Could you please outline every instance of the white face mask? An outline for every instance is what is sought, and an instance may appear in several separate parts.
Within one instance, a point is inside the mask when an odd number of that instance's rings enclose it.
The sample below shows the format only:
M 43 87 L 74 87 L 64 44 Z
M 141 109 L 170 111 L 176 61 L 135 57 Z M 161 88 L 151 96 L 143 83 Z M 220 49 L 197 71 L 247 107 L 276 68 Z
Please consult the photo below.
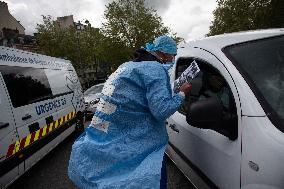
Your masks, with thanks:
M 164 69 L 165 67 L 168 71 L 171 67 L 172 69 L 172 67 L 175 63 L 175 59 L 173 57 L 173 60 L 169 62 L 165 62 L 164 63 L 163 60 L 154 52 L 150 52 L 150 53 L 160 60 L 162 62 L 163 62 L 163 63 Z

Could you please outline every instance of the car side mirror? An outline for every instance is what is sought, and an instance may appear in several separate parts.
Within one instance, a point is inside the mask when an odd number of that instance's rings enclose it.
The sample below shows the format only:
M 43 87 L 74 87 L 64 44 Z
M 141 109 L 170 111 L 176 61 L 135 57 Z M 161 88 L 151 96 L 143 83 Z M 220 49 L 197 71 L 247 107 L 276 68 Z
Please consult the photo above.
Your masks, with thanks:
M 189 105 L 188 111 L 186 117 L 186 119 L 187 123 L 194 127 L 205 129 L 211 129 L 217 131 L 220 127 L 222 124 L 222 106 L 220 102 L 215 97 L 211 97 L 206 99 L 195 102 Z

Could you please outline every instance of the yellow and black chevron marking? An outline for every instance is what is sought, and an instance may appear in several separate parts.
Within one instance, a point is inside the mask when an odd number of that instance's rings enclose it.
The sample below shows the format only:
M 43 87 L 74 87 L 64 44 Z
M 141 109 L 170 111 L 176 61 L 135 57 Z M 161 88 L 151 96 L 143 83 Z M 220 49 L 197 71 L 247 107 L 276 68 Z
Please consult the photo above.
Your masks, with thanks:
M 40 139 L 46 135 L 62 125 L 66 122 L 73 118 L 74 118 L 76 113 L 73 111 L 55 121 L 32 133 L 21 139 L 10 145 L 7 152 L 6 157 L 7 158 L 13 155 L 19 151 L 25 148 L 34 142 Z

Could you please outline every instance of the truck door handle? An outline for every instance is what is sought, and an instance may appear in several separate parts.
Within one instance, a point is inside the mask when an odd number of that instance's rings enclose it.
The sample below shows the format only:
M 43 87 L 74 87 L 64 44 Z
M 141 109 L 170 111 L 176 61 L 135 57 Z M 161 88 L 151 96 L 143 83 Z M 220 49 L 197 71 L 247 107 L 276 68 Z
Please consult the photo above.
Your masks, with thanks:
M 9 123 L 4 123 L 0 122 L 0 129 L 4 128 L 9 126 Z
M 30 114 L 26 114 L 23 118 L 22 116 L 22 120 L 26 120 L 31 118 L 32 116 Z
M 177 129 L 175 124 L 170 124 L 169 127 L 174 131 L 178 133 L 179 133 L 179 130 Z

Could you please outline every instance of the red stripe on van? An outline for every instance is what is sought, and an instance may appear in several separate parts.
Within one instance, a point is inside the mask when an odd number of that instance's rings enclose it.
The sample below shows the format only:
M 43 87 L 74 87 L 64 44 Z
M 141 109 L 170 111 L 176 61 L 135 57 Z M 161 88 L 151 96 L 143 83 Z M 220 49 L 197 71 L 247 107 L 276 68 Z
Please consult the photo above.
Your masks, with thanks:
M 25 137 L 21 140 L 20 145 L 20 146 L 19 150 L 23 149 L 25 145 L 25 142 L 27 137 Z
M 12 155 L 14 150 L 15 144 L 16 143 L 10 145 L 8 150 L 7 153 L 6 157 L 8 158 L 8 157 Z
M 45 135 L 49 133 L 49 130 L 50 124 L 47 124 L 46 127 L 46 131 Z
M 37 132 L 33 132 L 31 135 L 30 144 L 34 142 L 35 134 Z
M 44 128 L 41 128 L 39 134 L 38 139 L 40 139 L 42 137 L 43 129 Z

